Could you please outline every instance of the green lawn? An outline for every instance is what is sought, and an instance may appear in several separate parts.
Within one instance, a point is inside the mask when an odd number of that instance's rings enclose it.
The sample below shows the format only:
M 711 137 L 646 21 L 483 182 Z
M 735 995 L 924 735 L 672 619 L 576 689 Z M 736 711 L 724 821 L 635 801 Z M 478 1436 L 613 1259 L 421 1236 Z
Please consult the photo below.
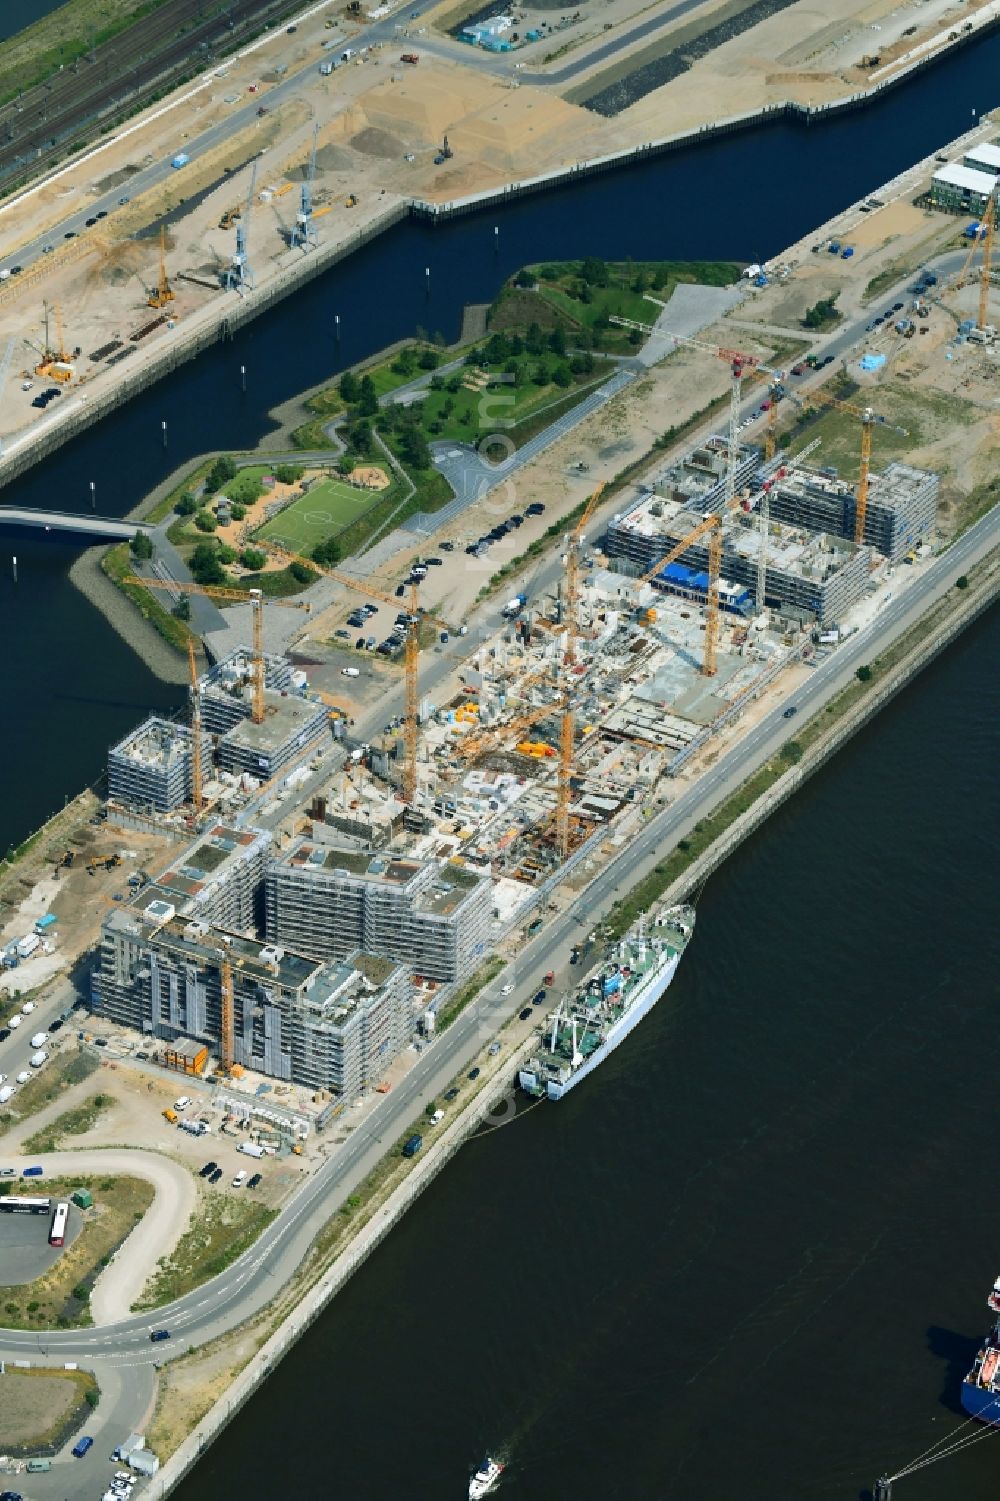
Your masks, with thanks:
M 274 541 L 298 553 L 310 554 L 313 547 L 357 520 L 376 503 L 385 499 L 386 492 L 363 490 L 337 479 L 325 479 L 315 486 L 305 495 L 295 500 L 257 532 L 257 536 Z
M 596 361 L 593 371 L 575 376 L 570 386 L 559 386 L 552 377 L 557 366 L 567 367 L 567 359 L 548 352 L 537 355 L 517 356 L 514 384 L 499 363 L 484 367 L 490 380 L 483 388 L 432 391 L 413 408 L 419 413 L 424 432 L 429 440 L 476 442 L 486 433 L 507 431 L 523 423 L 535 413 L 568 397 L 582 400 L 582 392 L 601 382 L 611 371 L 607 362 Z M 462 374 L 475 375 L 478 369 L 469 368 Z M 543 375 L 545 379 L 536 381 L 535 375 Z

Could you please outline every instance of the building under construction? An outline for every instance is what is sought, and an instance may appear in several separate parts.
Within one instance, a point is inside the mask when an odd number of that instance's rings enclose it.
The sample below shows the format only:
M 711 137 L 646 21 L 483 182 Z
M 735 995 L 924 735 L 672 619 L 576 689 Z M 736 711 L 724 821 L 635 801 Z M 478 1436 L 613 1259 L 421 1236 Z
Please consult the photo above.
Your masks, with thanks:
M 223 734 L 244 719 L 251 717 L 253 708 L 253 656 L 249 649 L 239 648 L 214 666 L 199 679 L 199 688 L 203 728 L 213 734 Z M 279 695 L 289 693 L 293 686 L 293 668 L 284 656 L 264 653 L 264 689 Z
M 193 792 L 193 741 L 191 728 L 152 716 L 110 750 L 108 761 L 108 794 L 110 803 L 142 813 L 166 814 L 191 801 Z M 202 764 L 207 765 L 211 754 L 210 738 L 202 734 Z
M 223 964 L 228 962 L 232 979 L 234 1063 L 268 1076 L 355 1099 L 380 1081 L 392 1060 L 409 1044 L 413 1031 L 413 986 L 408 970 L 392 961 L 355 952 L 342 961 L 325 962 L 204 923 L 175 915 L 164 918 L 154 905 L 113 911 L 103 925 L 99 966 L 93 982 L 94 1012 L 143 1034 L 173 1044 L 181 1038 L 203 1043 L 217 1054 L 221 1052 Z
M 936 474 L 894 461 L 879 473 L 870 473 L 864 529 L 864 542 L 896 564 L 934 529 L 940 480 Z M 856 488 L 840 479 L 833 469 L 801 469 L 777 480 L 770 492 L 770 515 L 775 520 L 848 539 L 854 539 L 857 508 Z
M 218 823 L 207 834 L 177 856 L 163 872 L 130 900 L 126 909 L 143 912 L 153 905 L 160 918 L 168 907 L 170 916 L 189 917 L 237 931 L 254 932 L 260 916 L 260 898 L 266 865 L 271 848 L 271 837 L 268 832 L 251 828 L 234 828 Z
M 820 625 L 840 621 L 862 595 L 872 559 L 872 552 L 833 532 L 816 534 L 801 526 L 789 528 L 776 519 L 773 500 L 769 527 L 765 599 L 778 604 L 789 604 L 807 610 Z M 659 497 L 646 495 L 609 525 L 607 551 L 611 559 L 621 559 L 629 569 L 649 569 L 700 524 L 702 512 L 684 509 Z M 756 588 L 761 535 L 755 513 L 729 524 L 724 534 L 721 571 L 727 580 L 752 595 Z M 658 589 L 694 598 L 707 593 L 708 539 L 700 539 L 681 554 L 682 578 L 668 568 L 651 581 Z
M 357 948 L 407 963 L 418 975 L 440 983 L 463 978 L 481 959 L 488 945 L 493 906 L 491 881 L 460 864 L 404 858 L 385 853 L 361 853 L 300 839 L 269 864 L 266 876 L 266 933 L 269 941 L 304 948 L 323 957 L 343 956 Z

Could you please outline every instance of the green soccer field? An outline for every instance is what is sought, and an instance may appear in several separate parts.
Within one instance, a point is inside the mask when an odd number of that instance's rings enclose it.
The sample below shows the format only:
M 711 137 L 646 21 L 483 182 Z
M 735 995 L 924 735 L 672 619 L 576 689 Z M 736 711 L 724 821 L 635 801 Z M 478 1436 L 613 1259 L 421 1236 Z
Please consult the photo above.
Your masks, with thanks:
M 294 501 L 260 529 L 255 535 L 275 542 L 296 552 L 308 554 L 314 546 L 356 520 L 386 493 L 362 490 L 329 478 L 311 489 L 309 493 Z

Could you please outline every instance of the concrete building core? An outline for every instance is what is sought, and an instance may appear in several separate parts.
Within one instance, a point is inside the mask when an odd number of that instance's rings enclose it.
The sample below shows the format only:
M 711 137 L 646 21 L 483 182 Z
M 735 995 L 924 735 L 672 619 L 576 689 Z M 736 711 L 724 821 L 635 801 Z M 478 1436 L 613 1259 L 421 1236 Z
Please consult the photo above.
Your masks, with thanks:
M 280 1079 L 354 1099 L 382 1080 L 391 1061 L 409 1044 L 413 1026 L 413 987 L 408 971 L 393 961 L 354 952 L 343 961 L 325 962 L 204 923 L 173 915 L 164 919 L 155 902 L 144 909 L 114 910 L 103 924 L 99 966 L 93 982 L 94 1012 L 168 1043 L 174 1051 L 206 1045 L 218 1053 L 221 1041 L 221 979 L 223 958 L 228 958 L 233 978 L 234 1059 L 244 1067 Z
M 193 794 L 192 752 L 193 736 L 190 728 L 152 715 L 110 750 L 108 761 L 108 794 L 110 802 L 139 812 L 168 813 L 191 801 Z M 210 765 L 211 747 L 209 736 L 202 734 L 202 764 Z
M 328 734 L 328 712 L 324 705 L 293 694 L 285 694 L 267 689 L 264 696 L 265 715 L 262 723 L 256 725 L 250 717 L 240 717 L 222 736 L 219 742 L 218 757 L 221 770 L 236 774 L 245 773 L 264 779 L 280 775 L 299 752 Z
M 344 956 L 358 947 L 371 954 L 390 955 L 410 965 L 419 977 L 447 983 L 466 976 L 486 951 L 492 914 L 491 880 L 457 864 L 418 861 L 383 853 L 374 855 L 299 840 L 269 865 L 265 885 L 266 931 L 269 941 L 296 945 L 324 957 Z
M 721 510 L 725 500 L 725 479 L 728 462 L 728 439 L 716 435 L 659 470 L 648 482 L 649 488 L 658 496 L 681 505 L 694 506 L 706 513 Z M 738 444 L 734 482 L 735 493 L 752 484 L 761 463 L 761 451 L 753 445 Z
M 240 648 L 219 662 L 199 679 L 203 728 L 214 734 L 221 734 L 252 714 L 252 655 L 248 649 Z M 287 693 L 293 687 L 293 668 L 284 656 L 264 653 L 265 687 L 277 694 Z

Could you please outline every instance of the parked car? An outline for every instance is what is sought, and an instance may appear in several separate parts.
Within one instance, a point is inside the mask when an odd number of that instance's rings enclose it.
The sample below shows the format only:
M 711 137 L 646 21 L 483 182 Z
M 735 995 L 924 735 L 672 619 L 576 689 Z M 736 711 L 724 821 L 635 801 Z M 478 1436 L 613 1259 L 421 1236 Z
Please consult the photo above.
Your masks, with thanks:
M 537 1005 L 541 1004 L 546 1000 L 547 992 L 545 988 L 540 988 L 535 994 L 532 999 L 532 1004 Z
M 512 993 L 515 987 L 513 983 L 508 983 L 501 987 L 501 994 L 506 996 Z
M 248 1189 L 253 1189 L 257 1188 L 262 1180 L 262 1176 L 259 1172 L 253 1174 L 248 1180 L 246 1185 Z
M 61 1018 L 57 1018 L 48 1025 L 48 1032 L 52 1034 L 58 1031 L 63 1027 L 64 1023 Z
M 223 1170 L 217 1167 L 209 1176 L 209 1181 L 211 1184 L 215 1184 L 223 1177 Z
M 77 1441 L 72 1450 L 73 1457 L 84 1457 L 92 1447 L 94 1441 L 92 1437 L 84 1435 Z
M 208 1161 L 200 1171 L 199 1176 L 206 1178 L 210 1176 L 216 1169 L 218 1165 L 213 1161 Z
M 347 629 L 342 628 L 335 630 L 335 636 L 341 638 L 350 640 L 350 633 Z
M 470 1080 L 474 1080 L 478 1078 L 481 1072 L 480 1067 L 475 1067 L 468 1072 L 467 1077 Z
M 456 1087 L 452 1087 L 445 1093 L 444 1097 L 445 1101 L 449 1102 L 455 1099 L 459 1093 L 459 1089 Z
M 246 1170 L 240 1169 L 233 1177 L 231 1185 L 234 1188 L 239 1188 L 243 1186 L 246 1181 L 248 1175 Z
M 22 1177 L 38 1177 L 43 1176 L 44 1170 L 42 1166 L 31 1166 L 22 1170 Z
M 519 1019 L 523 1021 L 529 1019 L 533 1016 L 533 1012 L 530 1006 L 523 1008 L 519 1014 Z

